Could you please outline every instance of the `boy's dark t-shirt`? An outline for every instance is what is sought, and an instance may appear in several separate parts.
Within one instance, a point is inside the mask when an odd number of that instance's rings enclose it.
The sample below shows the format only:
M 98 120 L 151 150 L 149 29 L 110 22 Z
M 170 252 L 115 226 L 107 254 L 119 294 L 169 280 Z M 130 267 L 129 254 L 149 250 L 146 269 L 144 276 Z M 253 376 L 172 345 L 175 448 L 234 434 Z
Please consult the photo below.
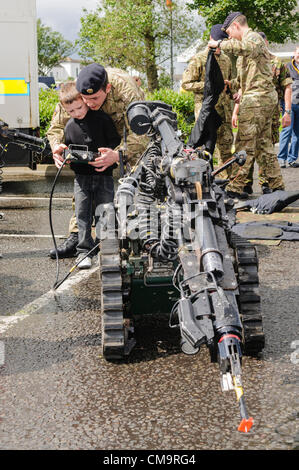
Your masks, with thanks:
M 75 118 L 71 118 L 67 123 L 64 130 L 65 138 L 65 143 L 68 147 L 69 144 L 83 145 L 88 146 L 88 150 L 97 153 L 99 147 L 105 147 L 113 149 L 119 145 L 121 139 L 110 116 L 108 115 L 100 109 L 101 110 L 93 111 L 89 110 L 84 118 L 81 120 Z M 97 172 L 91 164 L 71 162 L 70 167 L 76 174 L 95 175 L 99 175 L 103 174 L 108 175 L 112 175 L 112 166 L 101 172 Z

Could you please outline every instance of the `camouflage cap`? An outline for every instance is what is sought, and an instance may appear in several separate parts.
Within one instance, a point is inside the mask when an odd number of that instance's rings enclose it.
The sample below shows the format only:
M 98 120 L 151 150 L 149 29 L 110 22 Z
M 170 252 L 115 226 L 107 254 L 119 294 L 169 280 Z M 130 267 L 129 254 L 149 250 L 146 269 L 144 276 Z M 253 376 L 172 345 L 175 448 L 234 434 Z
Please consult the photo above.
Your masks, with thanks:
M 86 95 L 90 95 L 95 93 L 100 90 L 105 83 L 107 79 L 107 73 L 105 69 L 102 65 L 95 63 L 88 65 L 81 70 L 76 81 L 76 87 L 79 93 Z
M 222 31 L 226 31 L 232 23 L 232 22 L 236 20 L 236 18 L 244 15 L 240 12 L 231 12 L 227 17 L 224 22 L 222 26 Z
M 228 37 L 227 33 L 223 31 L 222 30 L 222 24 L 215 24 L 217 25 L 213 25 L 210 32 L 210 35 L 214 41 L 218 41 L 220 40 L 227 39 Z

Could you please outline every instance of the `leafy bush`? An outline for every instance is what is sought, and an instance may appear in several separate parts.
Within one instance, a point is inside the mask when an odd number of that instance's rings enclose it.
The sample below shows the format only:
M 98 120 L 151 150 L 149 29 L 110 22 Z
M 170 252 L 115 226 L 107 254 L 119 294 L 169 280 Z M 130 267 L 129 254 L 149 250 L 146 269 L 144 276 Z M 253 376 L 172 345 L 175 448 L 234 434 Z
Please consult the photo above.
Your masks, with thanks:
M 164 102 L 172 106 L 175 113 L 177 113 L 178 124 L 178 128 L 182 133 L 182 138 L 186 141 L 189 137 L 192 129 L 194 125 L 194 100 L 193 93 L 183 92 L 176 92 L 170 89 L 163 88 L 152 92 L 154 93 L 147 94 L 146 99 L 149 100 L 159 100 Z
M 159 74 L 159 89 L 164 88 L 171 88 L 171 78 L 170 74 L 164 71 L 163 72 Z
M 45 136 L 50 124 L 56 105 L 59 101 L 58 96 L 58 92 L 53 89 L 45 90 L 47 89 L 42 89 L 39 93 L 39 104 L 40 126 L 40 133 L 41 137 Z

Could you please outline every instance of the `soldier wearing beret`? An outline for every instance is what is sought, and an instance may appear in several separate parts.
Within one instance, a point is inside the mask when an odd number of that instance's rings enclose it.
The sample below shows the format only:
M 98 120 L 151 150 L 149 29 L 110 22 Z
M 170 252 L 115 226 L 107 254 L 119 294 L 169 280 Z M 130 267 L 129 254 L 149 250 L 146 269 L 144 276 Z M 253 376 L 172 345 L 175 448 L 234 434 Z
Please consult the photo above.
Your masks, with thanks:
M 183 89 L 194 93 L 195 107 L 195 119 L 198 118 L 203 102 L 205 75 L 205 70 L 209 49 L 207 46 L 203 51 L 198 52 L 195 56 L 192 57 L 185 71 L 184 71 L 181 85 Z M 233 137 L 231 125 L 232 111 L 231 101 L 225 89 L 220 96 L 216 108 L 218 113 L 222 119 L 222 123 L 217 132 L 217 142 L 214 154 L 218 160 L 218 164 L 221 165 L 232 156 L 231 152 L 233 141 Z M 215 57 L 219 65 L 224 79 L 229 80 L 232 78 L 232 64 L 230 58 L 218 48 L 215 53 Z M 229 37 L 221 30 L 222 24 L 217 24 L 211 27 L 210 38 L 216 41 Z M 225 178 L 228 176 L 225 170 L 221 176 Z
M 290 126 L 291 120 L 290 112 L 291 108 L 292 90 L 291 86 L 292 82 L 289 71 L 287 67 L 280 58 L 270 52 L 269 52 L 271 60 L 273 81 L 278 95 L 278 103 L 272 118 L 272 141 L 273 145 L 279 142 L 280 130 L 280 120 L 281 102 L 285 101 L 285 109 L 282 118 L 282 127 L 284 128 Z M 252 194 L 253 190 L 252 189 L 253 181 L 254 165 L 252 165 L 248 175 L 244 189 L 245 192 Z M 259 176 L 263 191 L 263 193 L 267 193 L 271 192 L 267 179 L 266 180 L 267 175 Z M 265 33 L 259 32 L 268 47 L 269 44 Z M 242 57 L 238 57 L 237 65 L 240 58 Z
M 131 102 L 144 99 L 144 93 L 133 78 L 127 73 L 119 69 L 108 68 L 106 69 L 100 64 L 93 63 L 83 68 L 79 74 L 76 83 L 76 88 L 81 94 L 83 100 L 91 110 L 97 110 L 101 109 L 112 118 L 119 136 L 123 139 L 123 131 L 125 126 L 127 131 L 127 154 L 130 161 L 134 163 L 136 159 L 145 149 L 148 142 L 146 137 L 137 135 L 131 132 L 126 117 L 126 109 Z M 66 147 L 64 143 L 64 128 L 70 117 L 59 103 L 56 108 L 47 135 L 53 154 L 53 158 L 56 165 L 59 169 L 63 161 L 62 153 Z M 70 234 L 66 241 L 58 248 L 58 254 L 60 258 L 74 256 L 76 255 L 76 246 L 78 242 L 78 231 L 75 214 L 70 221 L 69 230 Z M 97 172 L 103 172 L 110 166 L 119 161 L 119 154 L 118 150 L 125 145 L 122 139 L 120 145 L 113 150 L 108 148 L 104 148 L 100 149 L 101 154 L 92 164 Z M 50 250 L 50 257 L 54 259 L 56 257 L 55 250 Z
M 247 150 L 247 160 L 244 166 L 240 168 L 234 167 L 232 171 L 232 179 L 226 187 L 229 196 L 239 198 L 244 188 L 249 170 L 255 159 L 258 164 L 261 176 L 265 175 L 271 189 L 285 189 L 279 165 L 274 150 L 272 142 L 272 117 L 276 109 L 278 101 L 277 93 L 273 82 L 271 60 L 269 52 L 263 39 L 260 35 L 249 28 L 246 17 L 240 12 L 232 12 L 225 20 L 222 28 L 229 36 L 229 40 L 217 41 L 209 41 L 208 45 L 212 48 L 219 47 L 225 52 L 231 53 L 236 56 L 241 56 L 239 83 L 235 83 L 237 92 L 240 88 L 242 94 L 240 103 L 239 126 L 236 141 L 236 151 Z

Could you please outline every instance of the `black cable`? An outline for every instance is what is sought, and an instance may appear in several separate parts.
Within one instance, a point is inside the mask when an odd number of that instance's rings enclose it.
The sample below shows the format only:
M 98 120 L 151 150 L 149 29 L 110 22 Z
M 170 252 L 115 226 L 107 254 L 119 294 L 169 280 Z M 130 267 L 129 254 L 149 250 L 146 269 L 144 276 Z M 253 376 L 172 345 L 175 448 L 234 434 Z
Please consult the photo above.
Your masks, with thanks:
M 55 252 L 56 258 L 56 278 L 52 288 L 55 290 L 65 281 L 76 268 L 80 263 L 82 261 L 92 253 L 95 249 L 99 247 L 100 242 L 96 245 L 82 258 L 73 266 L 64 278 L 60 281 L 58 281 L 59 275 L 59 259 L 57 246 L 54 232 L 53 228 L 52 215 L 52 203 L 54 191 L 57 181 L 63 168 L 69 158 L 69 154 L 63 162 L 61 166 L 57 172 L 53 183 L 50 195 L 49 208 L 49 220 L 51 233 L 54 245 Z
M 69 158 L 69 156 L 67 156 L 62 163 L 61 167 L 58 170 L 55 176 L 50 195 L 49 208 L 49 218 L 50 228 L 54 246 L 56 258 L 56 280 L 53 286 L 54 289 L 57 283 L 58 283 L 59 271 L 59 262 L 58 251 L 54 232 L 53 228 L 52 215 L 52 203 L 54 191 L 58 178 L 64 166 Z
M 97 248 L 99 247 L 100 243 L 100 241 L 98 244 L 93 247 L 90 251 L 73 266 L 72 267 L 65 277 L 60 281 L 58 283 L 58 278 L 56 278 L 56 282 L 54 283 L 53 288 L 55 290 L 59 287 L 60 287 L 63 282 L 67 279 L 80 263 L 87 257 Z

